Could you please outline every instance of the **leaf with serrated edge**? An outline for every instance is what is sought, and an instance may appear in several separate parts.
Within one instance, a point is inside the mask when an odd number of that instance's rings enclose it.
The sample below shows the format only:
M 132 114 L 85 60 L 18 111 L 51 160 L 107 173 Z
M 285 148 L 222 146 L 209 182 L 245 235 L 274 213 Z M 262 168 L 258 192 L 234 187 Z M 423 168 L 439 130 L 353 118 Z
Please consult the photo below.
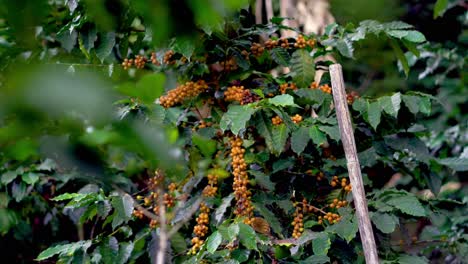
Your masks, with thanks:
M 306 50 L 302 49 L 298 49 L 293 53 L 291 61 L 291 71 L 293 75 L 293 80 L 299 88 L 304 88 L 309 86 L 314 79 L 315 75 L 315 64 L 313 59 Z

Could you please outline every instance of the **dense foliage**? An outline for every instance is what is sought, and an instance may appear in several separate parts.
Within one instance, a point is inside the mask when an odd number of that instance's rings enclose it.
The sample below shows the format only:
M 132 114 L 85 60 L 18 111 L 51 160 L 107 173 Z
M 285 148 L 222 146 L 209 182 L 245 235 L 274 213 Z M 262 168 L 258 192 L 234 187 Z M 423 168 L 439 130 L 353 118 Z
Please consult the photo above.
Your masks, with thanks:
M 1 77 L 0 180 L 0 246 L 8 251 L 7 256 L 18 261 L 56 261 L 63 263 L 146 263 L 162 257 L 174 263 L 360 263 L 364 260 L 342 146 L 333 104 L 328 66 L 333 63 L 359 63 L 354 58 L 361 42 L 373 38 L 384 39 L 393 51 L 402 72 L 417 88 L 376 97 L 361 96 L 350 88 L 348 98 L 379 256 L 383 263 L 426 263 L 442 259 L 459 263 L 468 257 L 466 229 L 466 188 L 459 185 L 467 168 L 466 106 L 463 70 L 466 52 L 463 41 L 448 47 L 432 44 L 410 24 L 398 21 L 385 23 L 369 20 L 343 26 L 336 24 L 328 25 L 323 35 L 299 35 L 295 38 L 279 38 L 279 31 L 286 28 L 280 24 L 286 18 L 274 18 L 268 25 L 255 25 L 249 10 L 241 10 L 231 16 L 217 5 L 207 7 L 202 1 L 152 4 L 148 1 L 117 1 L 118 5 L 110 6 L 108 1 L 39 1 L 25 5 L 6 1 L 0 53 L 5 60 Z M 30 20 L 18 20 L 13 11 L 42 10 Z M 220 5 L 236 11 L 245 5 L 241 1 L 220 1 Z M 434 14 L 440 16 L 449 5 L 438 0 Z

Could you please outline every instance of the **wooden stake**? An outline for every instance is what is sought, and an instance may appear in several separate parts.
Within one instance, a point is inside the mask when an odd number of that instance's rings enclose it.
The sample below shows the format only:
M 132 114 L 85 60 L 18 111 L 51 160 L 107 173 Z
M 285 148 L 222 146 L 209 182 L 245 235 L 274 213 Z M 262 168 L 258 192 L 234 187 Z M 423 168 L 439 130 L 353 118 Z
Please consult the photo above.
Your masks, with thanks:
M 379 263 L 378 256 L 371 223 L 370 221 L 365 193 L 360 168 L 360 164 L 358 159 L 354 136 L 346 96 L 344 79 L 343 78 L 342 68 L 340 64 L 332 64 L 329 68 L 331 79 L 332 89 L 335 108 L 340 132 L 346 158 L 350 181 L 352 186 L 352 193 L 359 225 L 359 231 L 362 242 L 366 263 L 371 264 L 375 264 Z

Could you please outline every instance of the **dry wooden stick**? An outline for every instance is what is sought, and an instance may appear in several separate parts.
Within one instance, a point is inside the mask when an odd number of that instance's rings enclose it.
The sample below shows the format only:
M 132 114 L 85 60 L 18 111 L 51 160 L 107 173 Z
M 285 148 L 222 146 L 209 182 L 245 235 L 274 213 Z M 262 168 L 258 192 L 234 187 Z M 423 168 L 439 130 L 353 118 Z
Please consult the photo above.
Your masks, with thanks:
M 375 264 L 379 263 L 377 251 L 371 223 L 370 221 L 365 193 L 357 153 L 351 120 L 346 98 L 345 85 L 343 77 L 342 68 L 340 64 L 334 64 L 329 67 L 334 101 L 339 128 L 346 158 L 350 181 L 352 186 L 352 192 L 359 225 L 359 231 L 363 246 L 366 263 L 371 264 Z

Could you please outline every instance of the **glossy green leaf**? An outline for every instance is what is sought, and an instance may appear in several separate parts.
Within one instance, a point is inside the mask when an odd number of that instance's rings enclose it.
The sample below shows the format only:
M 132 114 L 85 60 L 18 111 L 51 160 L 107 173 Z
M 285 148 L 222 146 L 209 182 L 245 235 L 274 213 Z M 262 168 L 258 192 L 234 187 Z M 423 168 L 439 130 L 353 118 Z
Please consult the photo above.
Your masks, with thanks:
M 281 95 L 279 95 L 272 98 L 268 99 L 268 102 L 273 105 L 278 106 L 284 107 L 287 106 L 298 106 L 294 103 L 294 99 L 291 95 L 285 94 Z
M 378 213 L 373 213 L 371 219 L 375 226 L 382 232 L 387 234 L 391 233 L 395 230 L 396 226 L 398 223 L 398 219 L 393 215 L 388 214 L 384 213 L 380 213 L 376 212 Z
M 443 16 L 447 8 L 449 1 L 447 0 L 437 0 L 435 4 L 433 14 L 433 18 L 435 19 L 440 16 Z
M 393 198 L 386 202 L 388 204 L 393 206 L 403 212 L 409 215 L 416 216 L 426 216 L 426 212 L 417 198 L 411 195 L 405 195 L 407 196 L 402 196 Z
M 99 44 L 96 49 L 96 55 L 100 60 L 102 62 L 110 55 L 114 46 L 116 42 L 116 36 L 115 32 L 109 32 L 107 33 L 103 33 L 99 35 Z
M 323 232 L 319 233 L 318 233 L 316 238 L 314 239 L 313 240 L 312 245 L 313 251 L 315 255 L 327 255 L 329 248 L 330 250 L 331 243 L 330 238 L 327 233 Z
M 383 111 L 388 114 L 395 118 L 397 118 L 398 112 L 400 108 L 401 101 L 402 101 L 400 93 L 395 93 L 394 95 L 390 96 L 386 96 L 379 98 L 379 104 Z
M 315 75 L 315 64 L 313 59 L 305 49 L 298 49 L 292 54 L 291 65 L 290 65 L 293 76 L 293 80 L 298 87 L 301 88 L 309 87 L 309 86 L 314 79 Z
M 240 243 L 248 249 L 253 250 L 257 250 L 257 244 L 255 231 L 250 226 L 243 223 L 239 223 L 239 235 Z
M 324 143 L 326 142 L 326 137 L 324 133 L 315 125 L 314 125 L 309 128 L 309 135 L 313 142 L 315 144 L 319 146 Z
M 270 55 L 275 62 L 282 66 L 286 66 L 285 67 L 289 66 L 290 60 L 291 60 L 291 56 L 289 54 L 285 49 L 281 48 L 277 47 L 279 48 L 274 48 L 271 50 L 270 51 Z
M 230 105 L 227 112 L 223 116 L 220 122 L 220 128 L 224 131 L 230 129 L 234 134 L 238 135 L 241 130 L 245 128 L 247 123 L 251 118 L 251 117 L 256 111 L 256 109 L 248 106 L 234 105 Z
M 216 231 L 210 235 L 207 239 L 206 244 L 207 242 L 207 251 L 211 253 L 214 253 L 222 242 L 222 235 L 217 231 Z

